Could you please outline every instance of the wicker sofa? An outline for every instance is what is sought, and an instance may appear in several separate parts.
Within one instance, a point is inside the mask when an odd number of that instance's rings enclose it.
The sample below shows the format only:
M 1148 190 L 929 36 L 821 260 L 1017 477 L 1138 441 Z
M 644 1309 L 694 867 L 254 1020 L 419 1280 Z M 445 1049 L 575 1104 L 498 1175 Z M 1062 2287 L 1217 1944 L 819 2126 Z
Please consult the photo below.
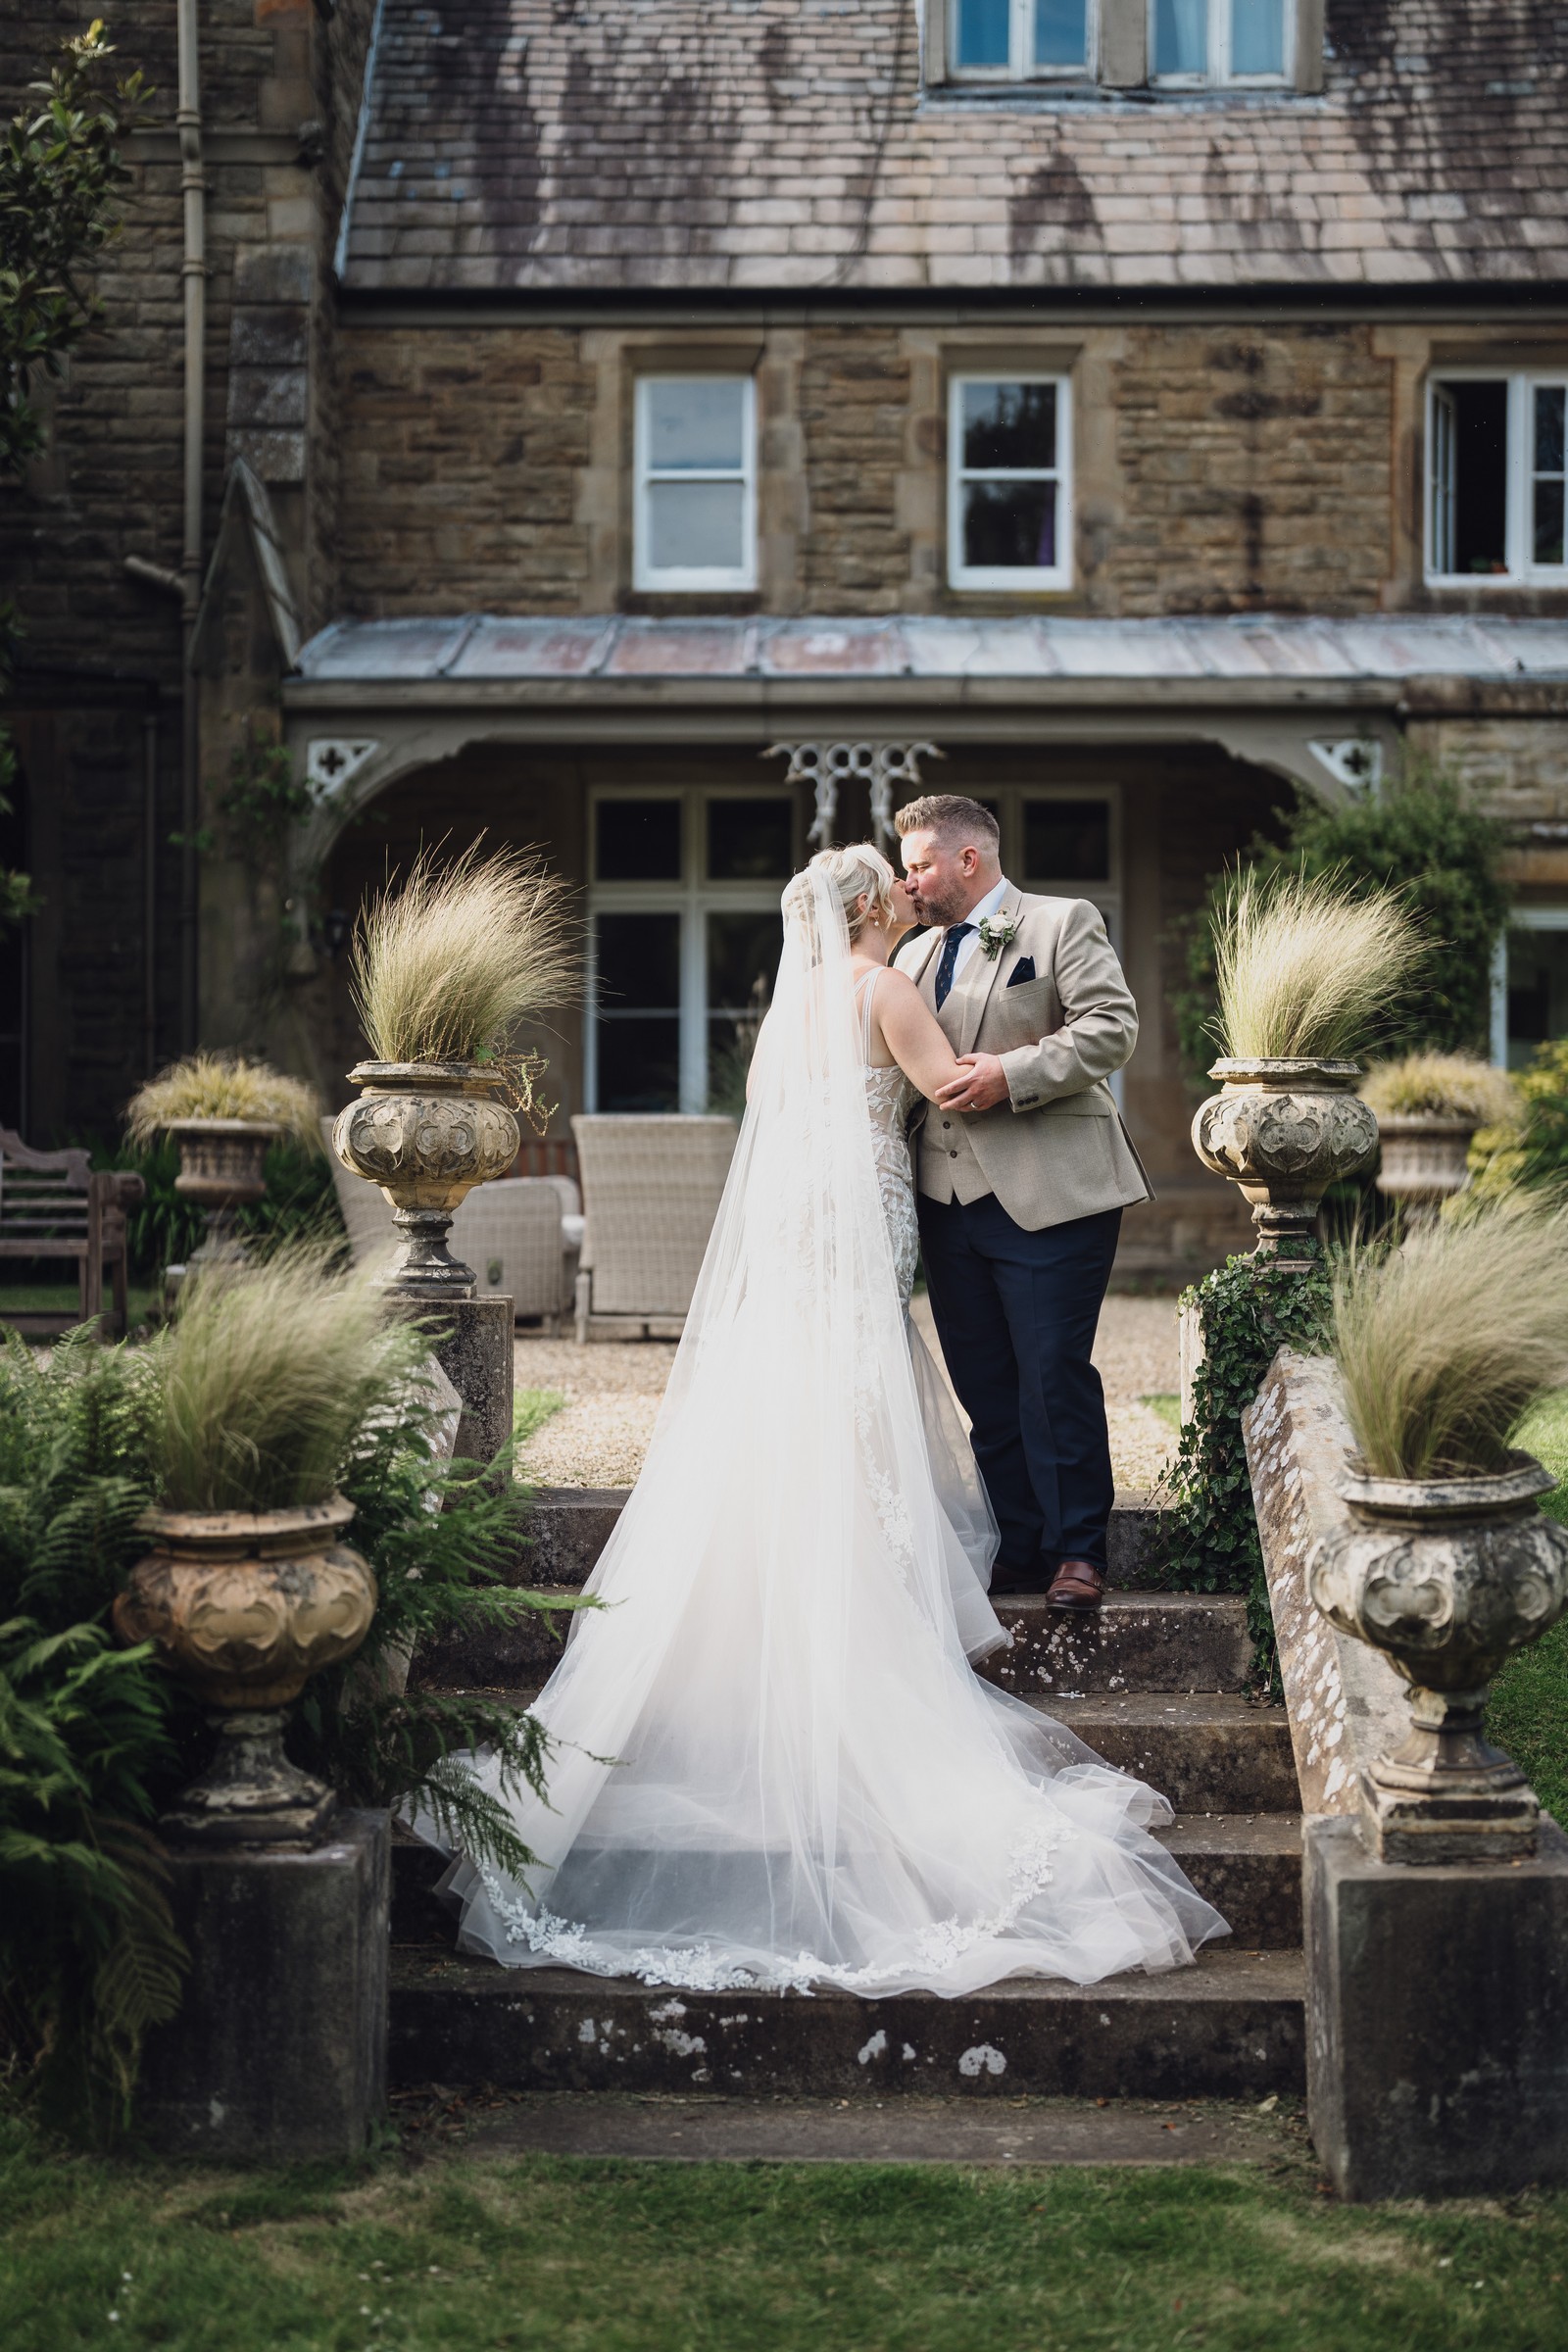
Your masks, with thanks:
M 654 1323 L 679 1325 L 688 1311 L 735 1148 L 737 1124 L 729 1117 L 677 1114 L 582 1114 L 572 1118 L 583 1187 L 585 1231 L 576 1287 L 575 1334 L 581 1345 L 594 1329 L 646 1335 Z
M 515 1321 L 542 1321 L 547 1330 L 557 1332 L 572 1307 L 583 1226 L 579 1189 L 568 1176 L 501 1179 L 475 1188 L 456 1210 L 450 1234 L 452 1253 L 474 1270 L 479 1297 L 511 1295 Z M 329 1152 L 334 1182 L 355 1259 L 364 1263 L 392 1250 L 396 1240 L 392 1208 L 379 1189 L 350 1172 Z M 322 1121 L 329 1140 L 332 1122 Z

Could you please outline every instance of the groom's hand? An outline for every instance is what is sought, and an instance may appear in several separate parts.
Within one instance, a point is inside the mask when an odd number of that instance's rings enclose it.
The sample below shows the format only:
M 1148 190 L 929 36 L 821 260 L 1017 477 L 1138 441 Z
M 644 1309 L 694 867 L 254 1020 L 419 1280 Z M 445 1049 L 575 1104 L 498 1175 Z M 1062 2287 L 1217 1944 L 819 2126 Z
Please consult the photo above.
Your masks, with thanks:
M 937 1101 L 940 1107 L 965 1112 L 986 1110 L 1007 1100 L 1009 1091 L 1005 1073 L 1000 1056 L 982 1053 L 957 1056 L 958 1065 L 962 1075 L 938 1090 Z

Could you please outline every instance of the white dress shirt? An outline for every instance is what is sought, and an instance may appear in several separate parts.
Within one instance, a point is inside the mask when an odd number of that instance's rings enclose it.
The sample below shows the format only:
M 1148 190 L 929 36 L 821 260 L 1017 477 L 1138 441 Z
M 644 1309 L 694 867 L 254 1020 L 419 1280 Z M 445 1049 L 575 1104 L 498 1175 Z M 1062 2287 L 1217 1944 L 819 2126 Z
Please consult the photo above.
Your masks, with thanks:
M 998 912 L 1011 886 L 1004 877 L 962 919 L 977 926 L 981 918 Z M 952 978 L 956 986 L 966 965 L 980 946 L 977 928 L 959 941 Z

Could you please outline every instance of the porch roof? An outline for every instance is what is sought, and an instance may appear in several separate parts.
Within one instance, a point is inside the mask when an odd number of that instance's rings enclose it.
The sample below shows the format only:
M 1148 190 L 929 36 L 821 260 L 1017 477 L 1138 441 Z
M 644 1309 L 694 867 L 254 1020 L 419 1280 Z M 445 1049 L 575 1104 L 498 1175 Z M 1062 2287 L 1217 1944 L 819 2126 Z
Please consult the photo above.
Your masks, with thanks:
M 1371 689 L 1381 701 L 1414 679 L 1519 686 L 1568 683 L 1568 618 L 1457 615 L 1280 616 L 1265 614 L 1150 618 L 889 616 L 874 618 L 659 618 L 617 615 L 543 618 L 473 615 L 335 621 L 301 648 L 295 679 L 303 686 L 444 690 L 536 685 L 552 696 L 574 686 L 588 698 L 671 683 L 818 685 L 928 680 L 934 693 L 951 693 L 969 680 L 1059 690 L 1148 688 L 1181 697 L 1262 693 L 1311 698 L 1325 690 Z

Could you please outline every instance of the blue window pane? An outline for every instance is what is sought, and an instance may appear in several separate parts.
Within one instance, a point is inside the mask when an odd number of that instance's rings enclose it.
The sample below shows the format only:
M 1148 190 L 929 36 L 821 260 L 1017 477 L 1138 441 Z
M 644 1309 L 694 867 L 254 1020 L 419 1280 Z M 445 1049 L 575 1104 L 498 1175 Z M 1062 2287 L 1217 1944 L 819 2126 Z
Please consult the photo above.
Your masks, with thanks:
M 1035 0 L 1035 64 L 1040 68 L 1081 66 L 1086 63 L 1087 25 L 1087 0 Z
M 1207 70 L 1207 24 L 1208 0 L 1156 0 L 1154 25 L 1154 72 L 1159 74 L 1204 74 Z
M 1537 473 L 1562 473 L 1565 466 L 1565 402 L 1568 398 L 1563 387 L 1537 387 L 1535 398 L 1536 432 L 1534 468 Z
M 1237 76 L 1283 74 L 1285 68 L 1285 0 L 1232 0 L 1232 74 Z
M 957 0 L 957 62 L 960 68 L 1006 68 L 1009 63 L 1009 0 Z

